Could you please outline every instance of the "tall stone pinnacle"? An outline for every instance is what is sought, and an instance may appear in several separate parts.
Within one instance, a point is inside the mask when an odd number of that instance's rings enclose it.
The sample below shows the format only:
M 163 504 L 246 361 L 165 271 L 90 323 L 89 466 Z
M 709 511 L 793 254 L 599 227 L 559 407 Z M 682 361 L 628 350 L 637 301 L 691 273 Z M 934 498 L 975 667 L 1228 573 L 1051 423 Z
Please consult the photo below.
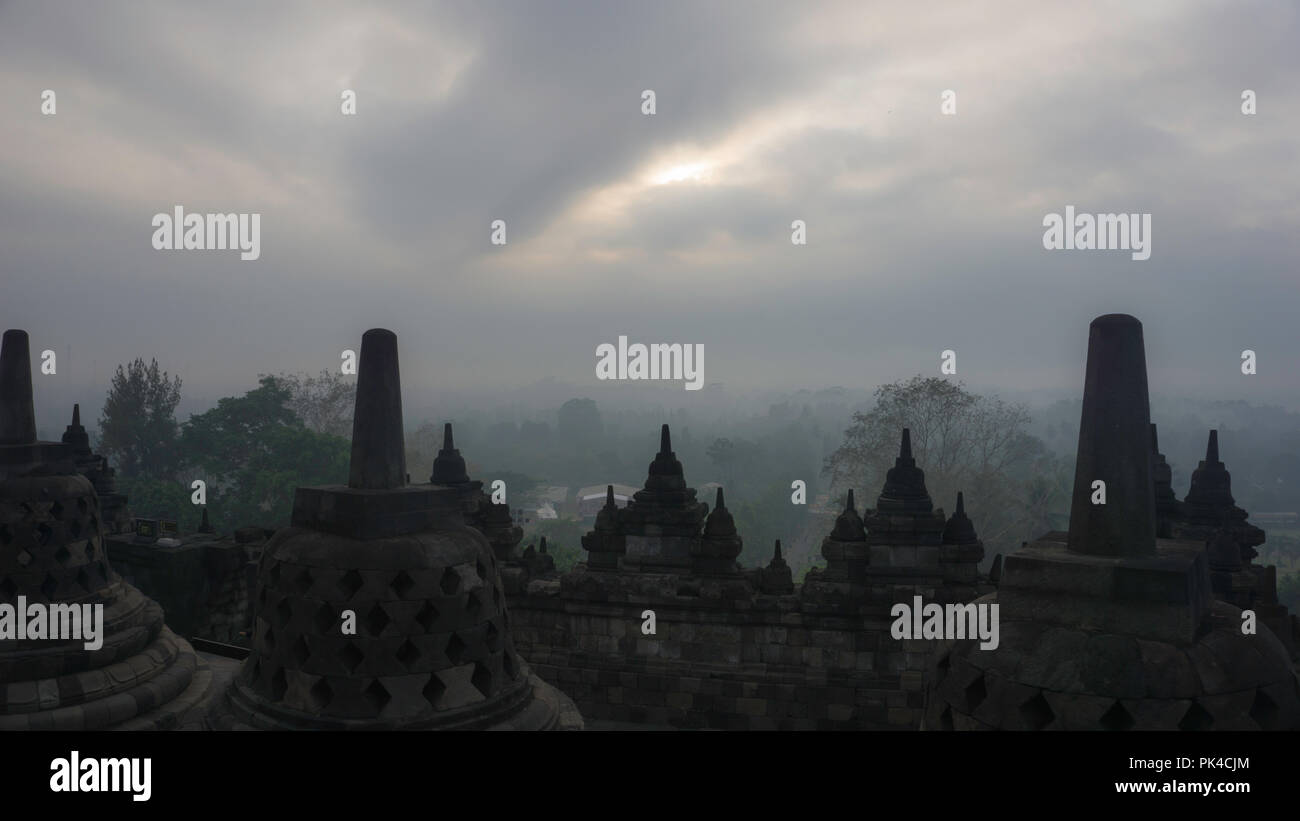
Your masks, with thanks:
M 62 437 L 62 442 L 70 446 L 78 460 L 86 459 L 92 455 L 89 443 L 89 437 L 87 432 L 80 422 L 79 404 L 75 404 L 71 423 L 67 427 Z
M 36 443 L 37 438 L 30 365 L 30 353 L 27 331 L 12 329 L 5 332 L 0 347 L 0 445 L 19 445 Z
M 469 482 L 465 460 L 454 445 L 452 423 L 446 422 L 444 428 L 444 443 L 434 461 L 430 482 L 434 484 L 453 485 L 465 484 Z
M 348 486 L 354 489 L 379 490 L 405 487 L 406 472 L 397 340 L 394 332 L 384 329 L 371 329 L 364 334 L 359 358 L 349 479 Z
M 972 522 L 966 514 L 964 508 L 964 495 L 960 490 L 957 496 L 956 509 L 945 525 L 943 533 L 943 544 L 968 544 L 976 542 L 978 538 Z
M 928 513 L 934 508 L 924 481 L 924 472 L 917 466 L 913 456 L 909 428 L 903 428 L 899 454 L 896 459 L 895 466 L 888 471 L 885 485 L 877 501 L 877 510 L 883 513 Z
M 665 423 L 662 425 L 661 432 L 661 437 L 660 454 L 671 454 L 672 452 L 669 425 Z
M 828 539 L 843 542 L 865 542 L 867 537 L 866 530 L 862 519 L 856 510 L 853 490 L 849 489 L 847 496 L 845 508 L 837 518 L 835 525 Z
M 1142 556 L 1156 553 L 1156 521 L 1150 457 L 1151 439 L 1148 387 L 1142 325 L 1135 317 L 1121 314 L 1099 316 L 1091 323 L 1068 541 L 1068 551 L 1099 556 Z M 1097 481 L 1105 483 L 1104 503 L 1093 504 Z
M 1218 445 L 1217 429 L 1212 429 L 1209 434 L 1205 462 L 1208 464 L 1220 463 Z

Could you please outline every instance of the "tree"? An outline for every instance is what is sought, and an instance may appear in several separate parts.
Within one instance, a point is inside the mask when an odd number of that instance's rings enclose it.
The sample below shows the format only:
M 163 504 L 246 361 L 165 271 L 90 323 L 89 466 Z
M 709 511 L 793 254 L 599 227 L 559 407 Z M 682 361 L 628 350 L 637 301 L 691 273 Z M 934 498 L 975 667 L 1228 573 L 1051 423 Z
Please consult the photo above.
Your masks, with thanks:
M 830 477 L 832 498 L 841 498 L 849 486 L 862 491 L 861 499 L 870 500 L 882 485 L 898 454 L 902 428 L 910 428 L 913 454 L 918 466 L 925 471 L 927 487 L 936 506 L 951 512 L 958 491 L 965 491 L 967 510 L 990 554 L 1016 548 L 1020 542 L 1042 534 L 1034 531 L 1053 521 L 1054 510 L 1069 509 L 1069 487 L 1061 492 L 1058 466 L 1050 466 L 1052 480 L 1035 483 L 1035 470 L 1047 466 L 1048 455 L 1041 441 L 1027 433 L 1030 417 L 1025 406 L 967 392 L 961 383 L 919 375 L 908 380 L 881 386 L 875 393 L 876 404 L 869 411 L 855 413 L 842 445 L 826 460 L 823 473 Z
M 276 378 L 277 382 L 288 390 L 289 394 L 286 404 L 308 429 L 318 432 L 346 438 L 351 436 L 356 386 L 356 379 L 325 368 L 315 377 L 304 374 L 282 374 Z
M 180 439 L 190 460 L 208 483 L 207 493 L 214 526 L 226 530 L 248 524 L 288 525 L 295 489 L 300 486 L 346 483 L 351 445 L 347 439 L 308 429 L 288 406 L 292 392 L 278 377 L 262 376 L 259 387 L 240 397 L 221 398 L 215 408 L 192 417 L 185 425 Z
M 99 422 L 101 451 L 114 462 L 123 478 L 143 477 L 158 480 L 169 479 L 181 462 L 177 445 L 178 426 L 173 414 L 180 399 L 181 379 L 161 371 L 155 358 L 147 367 L 140 357 L 124 368 L 119 365 L 111 383 Z

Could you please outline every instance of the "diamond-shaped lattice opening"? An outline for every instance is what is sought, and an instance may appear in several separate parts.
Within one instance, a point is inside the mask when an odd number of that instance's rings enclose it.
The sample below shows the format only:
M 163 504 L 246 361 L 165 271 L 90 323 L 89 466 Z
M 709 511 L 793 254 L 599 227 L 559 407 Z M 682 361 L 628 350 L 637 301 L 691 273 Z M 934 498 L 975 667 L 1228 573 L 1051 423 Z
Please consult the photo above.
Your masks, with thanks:
M 54 554 L 55 560 L 61 565 L 65 565 L 67 561 L 71 556 L 71 554 L 66 545 L 61 545 Z
M 350 673 L 354 673 L 364 659 L 364 653 L 353 644 L 349 643 L 344 646 L 338 653 L 339 658 Z
M 430 679 L 422 691 L 422 695 L 432 706 L 437 707 L 438 703 L 447 688 L 436 673 L 431 675 Z
M 492 690 L 493 678 L 490 669 L 485 665 L 481 663 L 476 663 L 474 672 L 471 677 L 471 683 L 486 697 L 490 697 Z
M 478 596 L 476 593 L 471 592 L 467 597 L 465 608 L 466 613 L 471 617 L 477 617 L 480 611 L 482 606 Z
M 306 595 L 314 583 L 314 579 L 308 568 L 304 568 L 297 576 L 294 583 L 297 590 L 301 595 Z
M 486 580 L 488 577 L 488 571 L 480 558 L 476 563 L 476 574 L 482 579 Z
M 311 654 L 307 643 L 304 637 L 300 635 L 295 641 L 291 649 L 292 656 L 297 663 L 299 667 L 304 666 Z
M 17 589 L 16 585 L 12 580 L 12 579 L 6 576 L 0 582 L 0 591 L 5 597 L 10 599 L 14 597 Z
M 1213 716 L 1194 700 L 1180 721 L 1178 726 L 1179 730 L 1196 731 L 1210 730 L 1214 723 Z
M 360 574 L 355 570 L 350 570 L 339 580 L 339 587 L 349 598 L 355 595 L 364 585 L 364 581 Z
M 83 590 L 92 591 L 90 575 L 83 566 L 78 572 L 76 576 L 76 580 L 78 584 Z
M 98 519 L 94 514 L 89 517 L 88 525 L 92 531 L 98 529 L 99 525 Z
M 453 633 L 447 643 L 445 653 L 453 665 L 457 666 L 461 664 L 466 647 L 466 644 L 461 640 L 457 634 Z
M 86 540 L 86 544 L 84 550 L 85 555 L 88 561 L 93 561 L 95 555 L 96 543 L 94 537 Z
M 20 550 L 16 556 L 16 561 L 20 566 L 25 568 L 30 564 L 33 559 L 32 555 L 27 550 Z
M 952 653 L 944 653 L 944 658 L 939 660 L 939 664 L 934 665 L 936 674 L 935 683 L 943 681 L 948 676 L 948 670 L 953 664 L 953 657 Z
M 45 598 L 52 599 L 57 589 L 57 581 L 52 574 L 48 573 L 43 581 L 40 589 Z
M 35 530 L 34 536 L 38 544 L 43 546 L 48 544 L 52 538 L 53 530 L 48 523 L 42 522 Z
M 77 506 L 79 511 L 83 516 L 88 510 L 88 505 L 87 500 L 83 497 L 77 499 Z
M 51 506 L 49 511 L 52 518 L 59 521 L 62 517 L 64 509 L 63 505 L 57 499 Z
M 82 530 L 82 525 L 79 519 L 73 518 L 67 524 L 70 538 L 75 539 L 80 537 Z
M 328 604 L 322 604 L 317 610 L 313 617 L 313 623 L 318 633 L 327 634 L 334 630 L 338 622 L 335 612 Z
M 381 634 L 386 627 L 391 623 L 391 619 L 380 604 L 376 604 L 371 610 L 366 618 L 366 625 L 371 635 L 377 636 Z
M 501 639 L 500 633 L 495 624 L 489 622 L 485 632 L 485 641 L 489 650 L 495 652 L 500 649 Z
M 269 572 L 269 581 L 271 586 L 278 586 L 280 582 L 281 568 L 279 563 L 275 563 L 271 568 Z
M 326 679 L 322 677 L 314 684 L 309 693 L 313 710 L 322 711 L 327 708 L 333 697 L 333 692 Z
M 276 615 L 280 626 L 283 627 L 288 625 L 292 617 L 292 608 L 287 598 L 281 598 L 276 608 Z
M 1264 730 L 1282 729 L 1276 726 L 1279 710 L 1277 703 L 1261 689 L 1257 689 L 1249 714 L 1259 727 Z
M 417 662 L 421 655 L 417 647 L 408 639 L 401 645 L 396 654 L 397 659 L 404 665 L 409 668 Z
M 277 670 L 271 679 L 271 693 L 273 701 L 282 701 L 287 691 L 287 678 L 284 670 L 282 668 Z
M 503 670 L 508 678 L 514 680 L 518 675 L 518 669 L 512 655 L 507 651 L 503 656 Z
M 408 592 L 415 586 L 415 581 L 404 569 L 396 575 L 390 584 L 391 589 L 400 597 L 405 597 Z
M 1102 728 L 1108 730 L 1129 730 L 1137 723 L 1121 703 L 1117 700 L 1105 714 L 1100 718 L 1099 723 Z
M 1019 707 L 1020 714 L 1025 724 L 1032 730 L 1042 730 L 1055 720 L 1054 712 L 1042 693 L 1038 692 Z
M 982 674 L 965 688 L 965 694 L 967 698 L 968 711 L 972 714 L 987 697 L 987 690 L 983 675 Z
M 435 608 L 431 602 L 426 601 L 424 606 L 416 616 L 416 620 L 425 632 L 431 632 L 439 616 L 439 611 Z
M 376 715 L 380 714 L 391 699 L 391 695 L 377 678 L 362 692 L 362 697 L 370 704 Z
M 939 717 L 939 728 L 944 731 L 954 731 L 954 725 L 951 707 L 946 705 Z
M 459 588 L 460 582 L 460 577 L 456 570 L 452 567 L 447 567 L 440 580 L 440 585 L 445 594 L 452 595 L 456 593 Z

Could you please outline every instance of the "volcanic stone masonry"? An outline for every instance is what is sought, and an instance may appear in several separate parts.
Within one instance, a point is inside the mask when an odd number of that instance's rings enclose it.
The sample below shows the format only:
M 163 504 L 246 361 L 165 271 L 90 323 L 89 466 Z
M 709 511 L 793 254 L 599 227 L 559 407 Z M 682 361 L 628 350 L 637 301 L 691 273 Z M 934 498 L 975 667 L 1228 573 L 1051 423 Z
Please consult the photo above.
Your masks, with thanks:
M 825 571 L 810 571 L 806 583 L 797 588 L 777 545 L 768 567 L 742 571 L 735 561 L 743 545 L 720 488 L 712 512 L 688 488 L 666 424 L 645 485 L 625 509 L 616 507 L 611 487 L 592 531 L 582 541 L 590 559 L 561 577 L 530 578 L 510 597 L 514 636 L 521 653 L 575 699 L 587 720 L 693 728 L 768 729 L 917 728 L 923 709 L 923 674 L 932 642 L 895 640 L 890 636 L 891 606 L 917 595 L 938 603 L 964 601 L 992 589 L 976 570 L 984 551 L 958 497 L 958 512 L 950 519 L 934 508 L 911 453 L 909 431 L 903 431 L 900 453 L 866 529 L 849 492 L 845 510 L 824 543 Z M 655 633 L 643 632 L 645 610 L 655 612 Z
M 109 511 L 102 507 L 98 489 L 114 499 L 108 465 L 91 459 L 77 411 L 63 443 L 37 442 L 31 379 L 29 341 L 25 330 L 8 330 L 0 348 L 0 603 L 16 606 L 21 598 L 32 604 L 104 605 L 103 645 L 97 650 L 85 651 L 82 641 L 6 640 L 0 644 L 0 729 L 165 729 L 199 724 L 212 687 L 212 675 L 188 643 L 165 626 L 161 608 L 124 580 L 112 569 L 104 543 Z M 82 471 L 89 471 L 99 482 L 93 483 Z
M 583 721 L 569 699 L 535 675 L 514 649 L 497 557 L 488 538 L 465 523 L 482 492 L 481 483 L 470 482 L 448 430 L 429 484 L 408 485 L 404 454 L 400 384 L 396 338 L 390 330 L 374 329 L 364 334 L 359 365 L 348 485 L 298 488 L 291 523 L 267 542 L 259 564 L 252 652 L 209 721 L 217 728 L 309 729 L 580 729 Z M 342 632 L 347 612 L 355 616 L 356 634 Z
M 1300 684 L 1285 647 L 1269 628 L 1243 635 L 1241 609 L 1212 597 L 1221 590 L 1235 596 L 1235 585 L 1220 586 L 1241 567 L 1238 551 L 1254 538 L 1234 508 L 1214 435 L 1179 518 L 1169 523 L 1173 538 L 1160 537 L 1157 510 L 1170 511 L 1166 474 L 1150 423 L 1142 323 L 1128 315 L 1105 315 L 1091 323 L 1069 533 L 1051 532 L 1005 558 L 997 591 L 977 601 L 1001 606 L 1001 642 L 995 650 L 979 650 L 975 641 L 948 642 L 936 651 L 927 682 L 926 729 L 1289 729 L 1300 725 Z M 1106 482 L 1105 504 L 1091 503 L 1095 481 Z

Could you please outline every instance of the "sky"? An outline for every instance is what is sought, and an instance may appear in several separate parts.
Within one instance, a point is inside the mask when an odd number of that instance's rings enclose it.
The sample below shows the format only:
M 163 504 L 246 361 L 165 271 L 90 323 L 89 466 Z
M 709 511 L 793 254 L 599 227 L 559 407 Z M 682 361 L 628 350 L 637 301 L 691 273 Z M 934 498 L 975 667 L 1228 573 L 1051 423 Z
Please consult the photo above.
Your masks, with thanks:
M 597 346 L 618 341 L 704 345 L 704 381 L 734 392 L 841 385 L 859 389 L 939 369 L 942 350 L 956 351 L 957 379 L 1016 395 L 1079 395 L 1089 321 L 1102 313 L 1130 313 L 1143 320 L 1152 393 L 1300 406 L 1300 156 L 1300 6 L 1290 2 L 907 3 L 517 2 L 501 3 L 0 3 L 0 326 L 28 329 L 34 351 L 56 351 L 57 373 L 37 376 L 37 406 L 76 398 L 97 409 L 115 365 L 142 356 L 183 377 L 185 396 L 213 399 L 255 388 L 258 374 L 333 369 L 371 326 L 397 332 L 408 404 L 466 391 L 511 393 L 543 380 L 575 385 L 600 403 L 629 385 L 596 381 Z M 152 218 L 179 205 L 188 213 L 260 213 L 261 258 L 245 262 L 235 250 L 154 250 Z M 1070 205 L 1079 212 L 1151 214 L 1151 258 L 1135 262 L 1125 250 L 1045 250 L 1043 218 Z M 700 395 L 672 382 L 653 387 L 684 408 Z M 1241 374 L 1242 350 L 1256 351 L 1257 374 Z M 491 243 L 493 220 L 506 222 L 506 245 Z M 807 244 L 791 243 L 793 220 L 804 220 Z M 356 115 L 342 114 L 343 90 L 355 91 Z M 44 90 L 56 92 L 56 113 L 42 113 Z M 1245 89 L 1255 92 L 1256 114 L 1241 111 Z M 955 115 L 941 111 L 945 90 L 955 91 Z M 643 114 L 643 91 L 655 92 L 655 113 Z

